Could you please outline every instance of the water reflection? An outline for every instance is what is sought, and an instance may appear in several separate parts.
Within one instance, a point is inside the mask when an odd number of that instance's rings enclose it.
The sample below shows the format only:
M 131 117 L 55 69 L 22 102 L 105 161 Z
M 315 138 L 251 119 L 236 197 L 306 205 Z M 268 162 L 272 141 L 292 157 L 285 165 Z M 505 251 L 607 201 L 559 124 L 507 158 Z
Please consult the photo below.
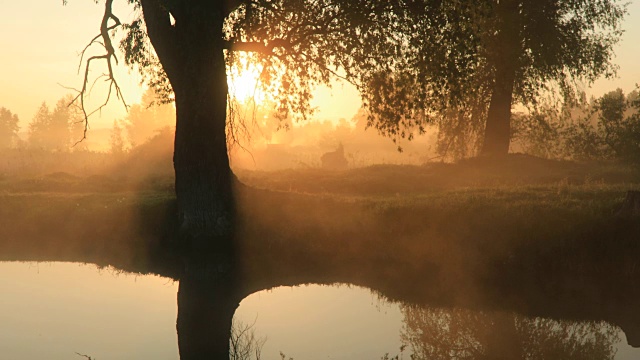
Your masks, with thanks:
M 234 314 L 244 295 L 234 272 L 219 272 L 215 269 L 208 269 L 208 263 L 198 265 L 196 269 L 191 268 L 183 274 L 180 281 L 178 293 L 178 311 L 177 326 L 178 342 L 181 360 L 222 359 L 229 357 L 229 342 Z
M 408 345 L 402 355 L 406 359 L 444 359 L 637 359 L 640 354 L 631 352 L 618 328 L 606 322 L 580 322 L 526 317 L 508 312 L 426 307 L 386 302 L 367 289 L 347 286 L 331 287 L 324 286 L 282 287 L 253 294 L 240 300 L 240 307 L 236 310 L 237 301 L 216 300 L 216 294 L 230 294 L 222 288 L 192 289 L 180 296 L 192 295 L 199 301 L 188 300 L 188 304 L 196 304 L 192 317 L 176 330 L 176 295 L 179 283 L 155 276 L 141 276 L 87 266 L 65 263 L 44 264 L 0 263 L 0 289 L 4 290 L 0 302 L 0 359 L 77 359 L 76 351 L 100 360 L 197 358 L 195 352 L 178 354 L 177 339 L 201 346 L 200 359 L 227 358 L 231 325 L 225 316 L 235 317 L 236 323 L 234 339 L 250 324 L 255 340 L 266 339 L 260 359 L 280 359 L 280 350 L 297 360 L 322 358 L 343 359 L 380 359 L 386 352 L 395 357 L 401 344 Z M 237 359 L 256 359 L 256 348 L 248 349 L 246 338 L 237 345 Z
M 622 328 L 630 344 L 640 347 L 640 314 L 635 303 L 640 296 L 640 273 L 636 271 L 640 247 L 637 237 L 640 225 L 636 218 L 611 217 L 593 225 L 584 224 L 579 230 L 566 229 L 557 222 L 559 242 L 552 242 L 537 239 L 513 240 L 540 223 L 510 224 L 511 232 L 484 222 L 482 216 L 470 224 L 454 217 L 447 224 L 444 238 L 435 236 L 431 227 L 424 228 L 425 214 L 409 209 L 400 213 L 366 211 L 359 205 L 339 204 L 319 198 L 265 193 L 260 198 L 261 207 L 245 206 L 240 222 L 236 247 L 228 253 L 219 254 L 218 259 L 201 259 L 195 254 L 183 254 L 172 247 L 171 239 L 177 239 L 174 202 L 142 202 L 144 206 L 104 211 L 99 217 L 74 221 L 65 231 L 32 231 L 25 225 L 10 229 L 9 236 L 0 236 L 0 257 L 5 260 L 77 261 L 113 266 L 132 273 L 153 273 L 179 281 L 177 335 L 182 359 L 215 358 L 227 357 L 232 318 L 241 300 L 255 292 L 280 286 L 347 283 L 371 289 L 394 301 L 430 306 L 513 312 L 529 316 L 591 321 L 605 320 Z M 169 328 L 175 339 L 176 321 L 174 316 Z M 236 261 L 224 271 L 218 271 L 229 260 Z M 315 209 L 313 216 L 295 209 Z M 355 222 L 344 213 L 359 214 Z M 131 221 L 130 216 L 140 213 L 139 221 Z M 244 202 L 255 204 L 251 193 Z M 587 247 L 582 234 L 589 234 Z M 175 291 L 170 297 L 175 308 Z M 76 202 L 64 202 L 72 209 Z M 76 229 L 78 223 L 91 224 Z
M 327 286 L 310 285 L 293 287 L 281 287 L 253 294 L 243 300 L 236 314 L 237 320 L 244 323 L 255 323 L 256 336 L 268 338 L 262 350 L 262 359 L 280 359 L 280 352 L 296 359 L 327 359 L 340 360 L 363 359 L 380 359 L 384 353 L 396 354 L 401 346 L 400 337 L 400 328 L 402 317 L 398 304 L 382 301 L 368 289 L 343 285 Z
M 87 354 L 98 360 L 136 359 L 141 360 L 175 360 L 179 358 L 175 332 L 176 314 L 175 296 L 178 283 L 163 277 L 149 275 L 145 276 L 123 273 L 114 269 L 99 269 L 94 265 L 83 265 L 72 263 L 34 263 L 0 262 L 0 360 L 84 360 L 76 352 Z
M 474 359 L 596 359 L 600 360 L 613 359 L 616 353 L 615 345 L 619 342 L 619 329 L 604 322 L 592 322 L 560 321 L 541 318 L 529 318 L 505 312 L 486 312 L 461 309 L 436 309 L 413 306 L 402 306 L 404 321 L 402 332 L 402 341 L 408 345 L 415 360 Z

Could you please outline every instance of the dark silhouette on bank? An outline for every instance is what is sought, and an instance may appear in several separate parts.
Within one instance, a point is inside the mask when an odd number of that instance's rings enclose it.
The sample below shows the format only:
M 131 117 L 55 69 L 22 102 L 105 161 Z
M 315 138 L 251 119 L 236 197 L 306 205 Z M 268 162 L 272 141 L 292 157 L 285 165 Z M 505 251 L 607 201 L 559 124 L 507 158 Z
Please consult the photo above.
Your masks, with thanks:
M 332 170 L 343 170 L 347 169 L 348 164 L 348 160 L 345 156 L 344 147 L 342 143 L 340 143 L 336 150 L 323 154 L 321 158 L 322 166 L 323 169 Z

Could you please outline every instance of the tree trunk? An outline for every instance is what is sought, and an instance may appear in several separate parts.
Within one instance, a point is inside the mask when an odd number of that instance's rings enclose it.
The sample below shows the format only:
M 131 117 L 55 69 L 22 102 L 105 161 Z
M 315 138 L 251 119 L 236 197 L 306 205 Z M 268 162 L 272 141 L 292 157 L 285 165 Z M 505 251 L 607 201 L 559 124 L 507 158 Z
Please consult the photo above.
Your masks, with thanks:
M 232 183 L 233 175 L 230 169 L 227 151 L 225 130 L 227 98 L 226 72 L 222 48 L 214 56 L 208 57 L 202 62 L 193 58 L 185 66 L 186 74 L 178 86 L 174 86 L 177 113 L 174 158 L 174 166 L 176 178 L 176 191 L 178 206 L 178 213 L 181 229 L 181 240 L 188 250 L 199 252 L 206 250 L 227 252 L 233 231 L 234 215 L 234 203 L 232 191 Z
M 486 156 L 500 156 L 507 155 L 509 149 L 511 133 L 511 109 L 513 96 L 514 79 L 515 75 L 513 70 L 508 73 L 504 71 L 498 71 L 494 83 L 485 129 L 484 140 L 481 155 Z
M 229 359 L 229 338 L 233 314 L 239 303 L 235 291 L 236 255 L 234 245 L 235 204 L 232 189 L 234 177 L 230 169 L 226 143 L 227 78 L 224 54 L 223 23 L 226 16 L 225 2 L 219 1 L 197 0 L 167 3 L 156 0 L 141 0 L 148 35 L 174 90 L 176 110 L 176 131 L 174 149 L 175 184 L 180 232 L 177 240 L 178 250 L 183 256 L 183 269 L 180 279 L 177 326 L 179 351 L 182 360 L 217 359 Z
M 166 7 L 156 0 L 142 0 L 143 12 L 149 36 L 175 93 L 176 117 L 176 129 L 174 155 L 175 182 L 180 228 L 179 249 L 192 254 L 215 253 L 226 253 L 232 258 L 233 230 L 235 211 L 232 189 L 234 177 L 230 169 L 226 143 L 227 78 L 224 54 L 223 31 L 223 21 L 226 16 L 224 2 L 198 1 L 171 4 L 174 24 Z
M 498 32 L 495 37 L 490 39 L 490 56 L 489 60 L 494 69 L 494 79 L 491 99 L 488 111 L 483 144 L 481 155 L 486 156 L 503 156 L 508 154 L 511 134 L 511 109 L 518 61 L 521 48 L 519 37 L 518 2 L 514 0 L 503 0 L 496 5 L 495 12 Z

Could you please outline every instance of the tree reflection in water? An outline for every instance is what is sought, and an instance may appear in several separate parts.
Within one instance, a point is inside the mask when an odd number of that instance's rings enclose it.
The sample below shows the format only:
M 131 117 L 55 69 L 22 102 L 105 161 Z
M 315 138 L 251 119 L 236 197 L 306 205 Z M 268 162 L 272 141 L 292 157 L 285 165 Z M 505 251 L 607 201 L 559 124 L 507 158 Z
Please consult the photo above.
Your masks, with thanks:
M 426 308 L 417 306 L 402 305 L 401 309 L 404 319 L 401 337 L 402 342 L 409 347 L 415 360 L 427 359 L 431 360 L 522 359 L 593 359 L 601 360 L 614 358 L 616 351 L 614 345 L 620 340 L 617 329 L 608 323 L 591 321 L 589 322 L 563 321 L 541 318 L 529 318 L 505 312 L 487 312 L 459 309 Z

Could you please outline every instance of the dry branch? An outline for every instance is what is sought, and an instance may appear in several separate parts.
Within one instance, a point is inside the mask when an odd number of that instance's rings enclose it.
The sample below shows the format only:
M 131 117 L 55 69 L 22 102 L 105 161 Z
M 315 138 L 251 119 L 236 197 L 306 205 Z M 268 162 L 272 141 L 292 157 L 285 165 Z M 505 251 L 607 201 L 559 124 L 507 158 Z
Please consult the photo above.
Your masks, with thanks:
M 86 135 L 89 128 L 89 117 L 96 113 L 101 111 L 108 103 L 114 91 L 119 101 L 120 99 L 126 110 L 128 107 L 120 87 L 114 75 L 113 68 L 113 60 L 117 66 L 118 61 L 112 41 L 110 33 L 114 30 L 122 25 L 118 17 L 113 14 L 112 8 L 113 0 L 106 0 L 104 13 L 100 27 L 100 33 L 91 39 L 80 54 L 80 60 L 78 68 L 78 73 L 82 67 L 83 61 L 85 65 L 83 83 L 81 90 L 74 89 L 77 93 L 69 105 L 78 103 L 84 118 L 84 125 L 83 137 L 74 146 L 86 139 Z M 94 110 L 88 112 L 85 104 L 85 100 L 88 96 L 96 82 L 101 79 L 109 83 L 107 96 L 104 102 Z M 91 87 L 88 87 L 89 79 L 89 74 L 92 62 L 100 60 L 105 60 L 107 67 L 107 73 L 103 74 L 95 79 Z M 102 54 L 92 56 L 84 62 L 85 57 L 86 52 L 95 44 L 102 46 L 106 52 Z M 65 0 L 62 4 L 66 4 Z

